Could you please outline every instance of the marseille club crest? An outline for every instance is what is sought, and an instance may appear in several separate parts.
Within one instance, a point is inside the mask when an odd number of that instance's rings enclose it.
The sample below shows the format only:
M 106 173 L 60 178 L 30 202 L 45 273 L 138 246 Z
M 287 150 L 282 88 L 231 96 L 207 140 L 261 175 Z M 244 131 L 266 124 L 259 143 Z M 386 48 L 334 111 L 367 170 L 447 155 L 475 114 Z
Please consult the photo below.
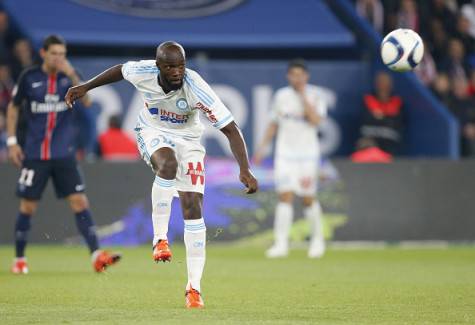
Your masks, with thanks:
M 186 100 L 183 98 L 181 98 L 177 100 L 176 105 L 179 110 L 183 112 L 186 112 L 188 109 L 188 104 Z

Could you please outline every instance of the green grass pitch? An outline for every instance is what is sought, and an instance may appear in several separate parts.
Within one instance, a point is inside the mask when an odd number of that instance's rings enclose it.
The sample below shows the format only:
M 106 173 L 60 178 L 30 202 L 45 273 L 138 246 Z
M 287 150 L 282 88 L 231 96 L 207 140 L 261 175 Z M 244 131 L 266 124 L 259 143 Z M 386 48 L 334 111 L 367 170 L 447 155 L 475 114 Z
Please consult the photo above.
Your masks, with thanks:
M 288 259 L 268 260 L 263 257 L 264 248 L 210 244 L 202 289 L 206 306 L 204 310 L 185 310 L 184 305 L 184 286 L 187 279 L 183 245 L 173 245 L 174 258 L 172 264 L 154 264 L 151 260 L 151 247 L 126 248 L 121 250 L 124 256 L 120 264 L 104 274 L 93 274 L 86 251 L 83 247 L 33 246 L 28 248 L 30 272 L 27 276 L 16 276 L 9 273 L 12 253 L 12 247 L 0 246 L 0 324 L 166 324 L 475 324 L 475 248 L 458 246 L 445 249 L 403 249 L 399 248 L 348 250 L 331 249 L 322 260 L 307 260 L 304 250 L 293 250 Z

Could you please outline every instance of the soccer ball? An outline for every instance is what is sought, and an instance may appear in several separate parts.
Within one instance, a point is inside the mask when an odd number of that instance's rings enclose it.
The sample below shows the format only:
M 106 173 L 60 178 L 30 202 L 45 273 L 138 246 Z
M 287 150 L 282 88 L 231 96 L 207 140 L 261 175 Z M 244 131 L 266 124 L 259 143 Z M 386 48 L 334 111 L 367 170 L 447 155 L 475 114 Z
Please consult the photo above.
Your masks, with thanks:
M 400 72 L 409 71 L 415 68 L 422 60 L 424 52 L 424 45 L 422 39 L 417 33 L 410 29 L 398 29 L 389 33 L 383 40 L 381 44 L 381 56 L 384 63 L 389 69 Z

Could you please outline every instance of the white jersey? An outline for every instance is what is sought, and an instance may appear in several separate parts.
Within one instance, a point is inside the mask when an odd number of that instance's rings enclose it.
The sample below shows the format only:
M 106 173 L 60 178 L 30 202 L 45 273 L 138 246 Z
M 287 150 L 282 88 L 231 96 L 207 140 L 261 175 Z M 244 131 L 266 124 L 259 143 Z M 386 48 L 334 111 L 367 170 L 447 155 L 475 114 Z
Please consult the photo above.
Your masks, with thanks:
M 143 60 L 141 61 L 130 61 L 122 65 L 122 74 L 125 79 L 132 83 L 141 94 L 145 104 L 138 117 L 140 123 L 161 131 L 188 138 L 200 138 L 204 128 L 199 118 L 198 112 L 201 111 L 216 128 L 220 129 L 227 125 L 234 120 L 233 116 L 207 83 L 201 77 L 198 73 L 190 69 L 186 69 L 182 88 L 165 93 L 158 83 L 159 71 L 154 60 Z
M 273 100 L 271 116 L 271 120 L 279 125 L 278 126 L 275 155 L 276 159 L 299 160 L 316 159 L 319 155 L 319 144 L 317 130 L 317 126 L 311 124 L 304 118 L 304 106 L 298 94 L 292 87 L 288 86 L 277 90 Z M 307 85 L 306 90 L 306 94 L 309 100 L 314 106 L 318 115 L 323 118 L 327 116 L 327 108 L 325 102 L 319 94 L 318 88 L 313 85 Z

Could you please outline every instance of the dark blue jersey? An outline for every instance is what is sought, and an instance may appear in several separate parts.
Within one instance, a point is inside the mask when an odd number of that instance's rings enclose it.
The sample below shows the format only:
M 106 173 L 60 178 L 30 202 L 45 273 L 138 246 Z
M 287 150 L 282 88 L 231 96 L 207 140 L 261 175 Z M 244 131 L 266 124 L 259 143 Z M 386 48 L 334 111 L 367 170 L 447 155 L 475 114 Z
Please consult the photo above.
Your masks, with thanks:
M 26 159 L 37 159 L 46 160 L 70 157 L 74 155 L 74 133 L 73 122 L 74 124 L 73 112 L 67 106 L 64 100 L 65 95 L 68 89 L 72 84 L 71 80 L 63 73 L 51 74 L 47 74 L 39 67 L 34 67 L 24 71 L 20 77 L 18 83 L 13 92 L 13 101 L 15 105 L 22 109 L 26 120 L 26 124 L 23 148 Z

